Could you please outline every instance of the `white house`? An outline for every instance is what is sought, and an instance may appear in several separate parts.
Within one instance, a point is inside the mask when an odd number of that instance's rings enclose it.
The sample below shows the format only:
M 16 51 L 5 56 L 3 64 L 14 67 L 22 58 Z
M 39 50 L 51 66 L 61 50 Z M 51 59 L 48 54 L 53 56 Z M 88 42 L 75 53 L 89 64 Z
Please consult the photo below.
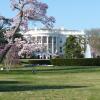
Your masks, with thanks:
M 32 41 L 38 41 L 38 44 L 44 47 L 44 49 L 39 51 L 38 53 L 37 51 L 37 56 L 40 58 L 49 58 L 55 56 L 56 54 L 58 55 L 62 55 L 64 54 L 63 47 L 67 37 L 70 35 L 80 35 L 84 36 L 85 35 L 84 31 L 74 30 L 68 30 L 63 28 L 59 29 L 51 29 L 53 30 L 45 29 L 39 29 L 35 28 L 35 29 L 30 30 L 25 33 L 24 32 L 24 37 L 31 42 Z

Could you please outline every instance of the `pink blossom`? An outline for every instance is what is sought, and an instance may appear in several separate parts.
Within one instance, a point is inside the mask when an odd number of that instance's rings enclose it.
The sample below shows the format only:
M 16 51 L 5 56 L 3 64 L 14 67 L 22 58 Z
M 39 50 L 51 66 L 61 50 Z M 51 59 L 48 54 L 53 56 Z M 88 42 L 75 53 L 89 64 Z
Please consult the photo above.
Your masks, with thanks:
M 48 5 L 44 3 L 40 2 L 38 1 L 40 0 L 10 0 L 11 2 L 11 8 L 14 10 L 18 10 L 18 13 L 15 17 L 10 19 L 9 22 L 10 23 L 9 30 L 4 33 L 5 38 L 8 40 L 8 44 L 3 47 L 5 48 L 1 49 L 0 50 L 0 55 L 4 54 L 2 53 L 6 51 L 7 51 L 8 48 L 11 47 L 10 50 L 8 50 L 6 57 L 8 60 L 9 61 L 10 59 L 8 58 L 11 58 L 11 63 L 16 57 L 17 60 L 17 57 L 18 51 L 20 55 L 24 53 L 27 53 L 25 54 L 29 55 L 34 51 L 38 50 L 42 48 L 42 49 L 45 47 L 41 47 L 38 43 L 38 42 L 35 41 L 31 43 L 24 41 L 23 41 L 19 39 L 15 39 L 15 41 L 13 41 L 14 33 L 15 35 L 19 28 L 22 30 L 27 31 L 28 29 L 28 22 L 29 20 L 34 21 L 39 21 L 44 24 L 47 28 L 52 28 L 55 21 L 54 17 L 48 17 L 46 14 L 47 8 L 48 10 Z M 0 20 L 4 20 L 7 19 L 3 17 L 1 18 L 0 16 Z M 22 50 L 19 50 L 20 49 Z

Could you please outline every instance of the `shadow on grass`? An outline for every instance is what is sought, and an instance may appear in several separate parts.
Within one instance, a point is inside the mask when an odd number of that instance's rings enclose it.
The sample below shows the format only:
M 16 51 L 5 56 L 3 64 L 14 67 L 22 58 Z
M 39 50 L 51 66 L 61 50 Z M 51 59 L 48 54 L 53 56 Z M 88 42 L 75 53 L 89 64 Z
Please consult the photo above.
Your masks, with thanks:
M 80 88 L 85 88 L 89 86 L 81 86 L 67 85 L 37 85 L 39 86 L 35 85 L 37 86 L 31 85 L 29 85 L 25 83 L 18 81 L 20 82 L 16 81 L 0 81 L 0 92 L 11 92 L 24 91 L 31 91 L 42 90 L 46 90 L 50 89 L 48 90 L 53 89 L 67 89 Z M 24 84 L 19 84 L 22 83 Z
M 20 82 L 20 84 L 25 82 L 19 81 L 8 81 L 2 80 L 4 81 L 0 81 L 0 85 L 4 84 L 2 85 L 7 84 L 19 84 Z

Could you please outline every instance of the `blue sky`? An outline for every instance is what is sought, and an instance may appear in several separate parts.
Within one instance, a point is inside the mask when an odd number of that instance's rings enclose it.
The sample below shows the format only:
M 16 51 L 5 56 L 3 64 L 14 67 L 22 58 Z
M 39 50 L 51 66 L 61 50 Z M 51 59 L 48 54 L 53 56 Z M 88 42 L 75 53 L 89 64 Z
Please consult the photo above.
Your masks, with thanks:
M 48 4 L 49 8 L 48 9 L 47 14 L 55 17 L 56 20 L 55 27 L 64 27 L 68 29 L 87 29 L 96 28 L 100 28 L 100 0 L 40 0 Z M 10 17 L 14 16 L 15 13 L 12 10 L 11 12 L 10 5 L 9 1 L 11 0 L 2 0 L 0 3 L 0 14 L 5 16 Z

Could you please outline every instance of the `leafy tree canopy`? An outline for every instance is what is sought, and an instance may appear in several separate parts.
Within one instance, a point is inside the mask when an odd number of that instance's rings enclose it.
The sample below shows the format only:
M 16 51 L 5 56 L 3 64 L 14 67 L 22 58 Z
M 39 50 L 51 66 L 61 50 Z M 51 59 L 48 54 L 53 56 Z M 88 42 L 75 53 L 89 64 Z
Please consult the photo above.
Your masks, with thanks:
M 83 37 L 81 36 L 76 36 L 70 35 L 66 40 L 64 47 L 65 53 L 66 58 L 83 58 L 84 56 L 84 51 L 85 47 L 84 49 L 84 43 L 85 41 Z

